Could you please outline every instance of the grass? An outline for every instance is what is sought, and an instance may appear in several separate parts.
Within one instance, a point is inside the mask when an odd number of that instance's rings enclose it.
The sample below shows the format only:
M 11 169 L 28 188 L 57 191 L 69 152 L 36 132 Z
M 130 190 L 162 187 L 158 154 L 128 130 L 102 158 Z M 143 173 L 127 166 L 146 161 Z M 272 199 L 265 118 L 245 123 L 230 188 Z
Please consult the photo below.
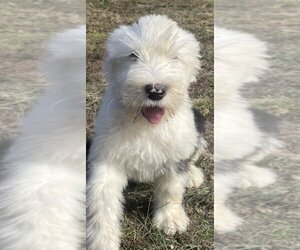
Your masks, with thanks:
M 173 237 L 169 237 L 154 228 L 151 222 L 151 201 L 153 188 L 151 184 L 139 185 L 132 183 L 126 191 L 125 217 L 123 223 L 122 249 L 134 250 L 143 249 L 213 249 L 213 159 L 212 155 L 213 143 L 213 29 L 213 0 L 161 1 L 156 0 L 148 1 L 144 0 L 104 1 L 88 0 L 87 5 L 87 132 L 88 138 L 92 138 L 96 112 L 99 106 L 106 83 L 102 73 L 102 60 L 104 52 L 104 43 L 108 34 L 121 24 L 128 24 L 137 20 L 140 16 L 151 13 L 167 15 L 178 22 L 184 28 L 193 32 L 201 43 L 202 53 L 202 70 L 197 81 L 190 89 L 190 94 L 196 107 L 202 112 L 209 122 L 206 137 L 209 143 L 209 151 L 199 159 L 198 164 L 204 171 L 206 179 L 201 188 L 188 191 L 185 196 L 184 204 L 191 221 L 188 231 L 181 235 L 177 234 Z

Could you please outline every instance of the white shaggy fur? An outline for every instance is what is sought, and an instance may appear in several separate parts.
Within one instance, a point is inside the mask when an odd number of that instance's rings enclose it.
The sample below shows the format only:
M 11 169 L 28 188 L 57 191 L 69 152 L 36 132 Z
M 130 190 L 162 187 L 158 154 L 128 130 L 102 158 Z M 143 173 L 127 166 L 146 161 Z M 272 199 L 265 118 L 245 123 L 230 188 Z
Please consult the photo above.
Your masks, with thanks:
M 77 29 L 72 29 L 58 35 L 50 42 L 43 66 L 44 71 L 53 83 L 45 92 L 24 119 L 19 135 L 13 142 L 1 165 L 0 200 L 0 245 L 2 250 L 78 250 L 85 242 L 85 93 L 85 28 L 81 27 Z
M 267 64 L 266 45 L 251 35 L 216 27 L 215 32 L 215 126 L 214 132 L 215 146 L 215 174 L 214 178 L 215 188 L 215 227 L 216 231 L 221 233 L 235 230 L 242 220 L 232 212 L 225 205 L 226 199 L 234 187 L 262 187 L 270 184 L 275 181 L 275 175 L 268 169 L 259 168 L 255 166 L 254 162 L 261 159 L 273 149 L 281 145 L 275 138 L 264 132 L 257 126 L 254 116 L 249 110 L 250 106 L 247 100 L 241 95 L 240 91 L 245 83 L 257 81 L 259 75 L 267 69 Z
M 191 174 L 177 172 L 177 163 L 189 158 L 198 146 L 200 138 L 196 130 L 191 102 L 188 93 L 189 84 L 194 81 L 197 73 L 200 68 L 199 57 L 199 45 L 192 34 L 178 27 L 176 23 L 164 16 L 151 15 L 142 17 L 135 23 L 130 26 L 121 26 L 112 33 L 107 42 L 104 68 L 108 85 L 98 117 L 96 125 L 96 134 L 92 144 L 89 159 L 90 176 L 88 181 L 87 200 L 87 242 L 89 250 L 115 250 L 119 248 L 123 198 L 122 193 L 129 179 L 141 182 L 155 181 L 154 198 L 154 224 L 168 234 L 185 231 L 188 225 L 189 220 L 183 209 L 182 201 L 187 179 L 190 178 L 188 187 L 199 186 L 203 180 L 202 172 L 191 165 Z M 163 83 L 167 88 L 166 96 L 161 101 L 153 101 L 147 98 L 145 91 L 145 84 Z M 143 117 L 141 110 L 145 107 L 160 107 L 165 108 L 165 114 L 159 124 L 152 124 Z

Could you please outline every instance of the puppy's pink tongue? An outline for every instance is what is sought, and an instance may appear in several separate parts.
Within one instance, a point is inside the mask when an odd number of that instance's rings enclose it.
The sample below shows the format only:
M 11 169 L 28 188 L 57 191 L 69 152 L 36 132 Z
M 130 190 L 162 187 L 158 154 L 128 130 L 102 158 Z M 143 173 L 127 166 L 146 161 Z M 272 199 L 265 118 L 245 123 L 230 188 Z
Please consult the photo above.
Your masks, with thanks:
M 141 109 L 143 116 L 152 124 L 156 124 L 160 123 L 165 113 L 165 109 L 164 108 L 156 107 L 145 107 Z

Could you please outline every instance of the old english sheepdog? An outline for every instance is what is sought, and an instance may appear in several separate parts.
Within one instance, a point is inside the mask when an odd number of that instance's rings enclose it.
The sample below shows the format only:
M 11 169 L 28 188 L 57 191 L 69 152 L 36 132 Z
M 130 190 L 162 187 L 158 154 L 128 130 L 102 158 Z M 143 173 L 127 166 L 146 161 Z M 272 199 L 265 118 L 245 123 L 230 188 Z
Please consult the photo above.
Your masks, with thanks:
M 24 119 L 18 135 L 1 163 L 0 200 L 0 248 L 4 250 L 78 250 L 85 245 L 85 190 L 86 186 L 85 141 L 85 52 L 86 48 L 85 33 L 85 27 L 80 27 L 56 35 L 49 45 L 43 68 L 52 83 L 36 103 Z
M 182 204 L 183 197 L 186 187 L 198 187 L 203 181 L 203 173 L 193 163 L 203 148 L 205 143 L 201 134 L 197 129 L 188 90 L 190 83 L 194 81 L 200 68 L 199 44 L 192 34 L 178 27 L 177 23 L 164 16 L 156 15 L 143 16 L 135 23 L 129 26 L 121 26 L 110 35 L 106 45 L 106 53 L 104 61 L 104 71 L 108 84 L 96 123 L 95 136 L 91 145 L 89 160 L 89 177 L 87 187 L 87 245 L 88 249 L 114 250 L 119 248 L 121 227 L 123 197 L 122 192 L 129 180 L 141 182 L 154 182 L 154 225 L 169 235 L 184 232 L 187 228 L 189 221 Z
M 242 219 L 233 213 L 226 205 L 226 201 L 233 188 L 258 187 L 263 187 L 275 182 L 275 175 L 270 169 L 257 167 L 255 163 L 277 148 L 281 147 L 281 143 L 276 138 L 273 132 L 276 131 L 276 119 L 262 111 L 253 109 L 247 99 L 242 96 L 241 90 L 245 83 L 258 81 L 258 76 L 268 68 L 268 64 L 265 44 L 253 36 L 248 34 L 216 27 L 215 29 L 214 38 L 215 43 L 214 56 L 215 73 L 214 77 L 215 89 L 215 125 L 214 130 L 215 148 L 214 157 L 215 161 L 214 186 L 215 190 L 214 217 L 215 230 L 220 233 L 232 231 L 241 223 Z

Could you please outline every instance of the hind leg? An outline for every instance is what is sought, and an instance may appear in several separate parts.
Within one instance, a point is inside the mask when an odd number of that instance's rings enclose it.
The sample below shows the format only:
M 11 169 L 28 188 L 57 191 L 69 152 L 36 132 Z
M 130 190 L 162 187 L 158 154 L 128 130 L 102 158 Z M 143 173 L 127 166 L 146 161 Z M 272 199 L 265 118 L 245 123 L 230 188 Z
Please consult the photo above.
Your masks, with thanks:
M 196 188 L 200 186 L 203 182 L 204 181 L 204 177 L 203 173 L 201 169 L 196 167 L 194 164 L 190 164 L 188 173 L 187 174 L 187 178 L 186 187 L 189 188 Z
M 258 167 L 254 165 L 248 164 L 244 164 L 241 169 L 239 173 L 240 177 L 240 180 L 238 184 L 238 187 L 243 188 L 253 187 L 257 187 L 259 188 L 267 186 L 275 182 L 276 180 L 276 176 L 273 172 L 273 171 L 267 168 Z
M 198 147 L 198 148 L 195 153 L 191 158 L 188 164 L 187 169 L 188 169 L 186 187 L 189 188 L 196 188 L 200 186 L 203 182 L 204 180 L 204 176 L 202 170 L 195 165 L 197 161 L 201 155 L 205 150 L 207 146 L 207 145 L 206 141 L 202 138 L 199 138 Z

